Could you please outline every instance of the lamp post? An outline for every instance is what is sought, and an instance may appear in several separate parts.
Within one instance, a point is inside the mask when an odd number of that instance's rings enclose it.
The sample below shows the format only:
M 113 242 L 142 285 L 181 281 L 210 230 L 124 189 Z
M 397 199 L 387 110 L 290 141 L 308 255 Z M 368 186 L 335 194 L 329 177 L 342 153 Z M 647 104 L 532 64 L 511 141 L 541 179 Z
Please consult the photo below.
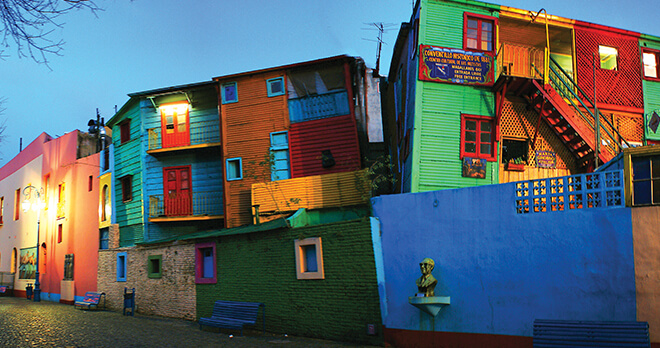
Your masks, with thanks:
M 36 260 L 35 283 L 33 296 L 34 302 L 40 302 L 40 296 L 39 267 L 39 257 L 40 247 L 39 243 L 40 221 L 40 214 L 45 205 L 41 198 L 44 192 L 43 188 L 37 189 L 34 185 L 29 185 L 24 188 L 23 193 L 25 199 L 22 204 L 23 211 L 27 212 L 31 209 L 37 213 L 37 230 L 36 253 Z

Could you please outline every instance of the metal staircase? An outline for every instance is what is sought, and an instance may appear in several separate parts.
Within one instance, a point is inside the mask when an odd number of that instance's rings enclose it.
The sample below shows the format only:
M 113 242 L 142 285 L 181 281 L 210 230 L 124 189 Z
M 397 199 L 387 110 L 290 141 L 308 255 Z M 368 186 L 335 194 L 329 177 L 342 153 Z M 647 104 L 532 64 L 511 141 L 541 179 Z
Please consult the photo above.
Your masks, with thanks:
M 586 171 L 592 171 L 596 168 L 595 153 L 598 149 L 598 165 L 607 162 L 623 149 L 621 143 L 629 145 L 607 118 L 594 108 L 594 104 L 591 100 L 574 81 L 558 64 L 554 59 L 550 58 L 547 83 L 540 78 L 533 78 L 502 75 L 493 88 L 501 97 L 506 94 L 521 97 L 526 100 L 554 132 L 575 157 L 580 167 Z M 601 123 L 598 127 L 600 131 L 596 134 L 596 119 L 594 115 L 598 115 L 598 119 Z M 544 75 L 537 70 L 536 76 Z M 602 144 L 597 147 L 598 140 Z

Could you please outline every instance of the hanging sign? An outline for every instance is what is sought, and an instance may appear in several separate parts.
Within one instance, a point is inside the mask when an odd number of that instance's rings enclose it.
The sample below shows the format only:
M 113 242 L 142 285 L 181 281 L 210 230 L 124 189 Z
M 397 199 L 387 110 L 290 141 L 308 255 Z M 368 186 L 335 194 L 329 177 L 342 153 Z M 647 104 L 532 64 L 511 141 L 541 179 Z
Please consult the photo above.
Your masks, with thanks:
M 556 168 L 556 153 L 551 151 L 538 150 L 535 152 L 535 156 L 536 166 L 539 168 Z
M 494 60 L 492 56 L 486 53 L 438 47 L 427 45 L 420 45 L 420 60 L 419 79 L 426 81 L 473 85 L 493 86 L 494 81 Z

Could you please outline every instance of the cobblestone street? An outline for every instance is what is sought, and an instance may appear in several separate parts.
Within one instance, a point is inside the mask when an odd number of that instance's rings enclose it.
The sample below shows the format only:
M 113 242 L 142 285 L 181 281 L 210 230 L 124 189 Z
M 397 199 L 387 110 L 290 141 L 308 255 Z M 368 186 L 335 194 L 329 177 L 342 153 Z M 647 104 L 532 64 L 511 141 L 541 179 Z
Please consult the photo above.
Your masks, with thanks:
M 125 316 L 118 312 L 104 310 L 90 311 L 77 309 L 73 306 L 45 301 L 35 303 L 24 298 L 0 297 L 0 346 L 5 347 L 114 347 L 284 347 L 360 347 L 353 344 L 289 336 L 265 334 L 250 331 L 240 338 L 237 331 L 232 338 L 229 332 L 221 333 L 214 329 L 201 330 L 196 322 L 166 318 L 136 315 L 135 317 Z

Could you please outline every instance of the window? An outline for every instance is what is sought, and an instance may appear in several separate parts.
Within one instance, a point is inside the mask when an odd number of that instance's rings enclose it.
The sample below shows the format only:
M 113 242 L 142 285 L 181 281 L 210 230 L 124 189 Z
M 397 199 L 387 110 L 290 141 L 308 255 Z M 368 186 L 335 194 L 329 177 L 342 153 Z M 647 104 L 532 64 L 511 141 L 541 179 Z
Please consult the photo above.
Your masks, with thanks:
M 17 249 L 13 247 L 11 259 L 10 272 L 13 274 L 15 274 L 17 270 L 18 254 Z
M 501 155 L 502 159 L 502 163 L 507 163 L 511 160 L 521 159 L 524 163 L 528 163 L 528 144 L 527 140 L 502 139 L 502 153 Z
M 58 224 L 57 242 L 57 243 L 61 243 L 62 241 L 63 230 L 63 226 L 62 224 Z
M 107 227 L 100 230 L 100 236 L 99 249 L 103 250 L 107 250 L 109 247 L 109 227 L 108 229 Z
M 102 171 L 106 171 L 109 170 L 110 154 L 110 150 L 109 148 L 105 148 L 103 151 L 103 155 L 102 159 L 103 159 Z
M 125 176 L 120 179 L 121 183 L 122 191 L 122 201 L 125 202 L 131 201 L 133 197 L 132 196 L 132 175 L 128 175 L 126 176 Z
M 130 120 L 126 120 L 120 124 L 120 144 L 124 144 L 130 140 Z
M 121 252 L 117 254 L 117 263 L 116 267 L 117 279 L 118 282 L 123 282 L 127 281 L 127 253 L 125 252 Z
M 232 82 L 228 83 L 222 84 L 221 91 L 222 104 L 233 103 L 238 102 L 237 89 L 237 83 L 235 82 Z
M 495 148 L 493 130 L 493 118 L 484 116 L 467 115 L 463 114 L 461 118 L 461 141 L 460 158 L 467 157 L 479 158 L 492 161 L 495 160 Z
M 64 269 L 64 280 L 73 280 L 74 278 L 74 254 L 66 254 L 65 256 Z
M 65 183 L 63 182 L 58 185 L 58 191 L 57 212 L 57 218 L 64 218 L 65 216 Z
M 0 197 L 0 225 L 4 224 L 3 223 L 4 209 L 4 196 L 2 197 Z
M 467 49 L 481 51 L 494 51 L 495 34 L 495 28 L 497 24 L 497 19 L 493 17 L 468 13 L 464 13 L 464 48 Z
M 238 180 L 242 179 L 242 162 L 241 158 L 231 158 L 226 160 L 227 181 Z
M 610 70 L 618 70 L 617 62 L 618 58 L 618 50 L 615 48 L 607 46 L 603 46 L 599 45 L 600 65 L 601 69 Z
M 660 76 L 658 74 L 658 67 L 660 64 L 660 51 L 654 51 L 643 49 L 642 55 L 643 57 L 643 76 L 648 79 L 656 79 L 660 80 Z
M 271 181 L 290 179 L 289 166 L 289 157 L 288 136 L 288 132 L 278 132 L 270 133 L 271 147 L 270 145 L 271 163 Z
M 321 237 L 315 237 L 313 238 L 308 238 L 294 241 L 296 264 L 296 269 L 297 279 L 324 279 L 324 275 L 322 249 Z
M 48 210 L 48 203 L 50 183 L 50 174 L 46 174 L 44 178 L 44 195 L 43 202 L 45 203 L 44 210 Z
M 93 177 L 90 175 L 88 178 L 88 192 L 91 192 L 93 188 Z
M 162 277 L 162 255 L 152 255 L 148 256 L 148 278 L 156 279 Z
M 14 220 L 19 220 L 20 216 L 21 204 L 21 194 L 20 189 L 17 189 L 15 192 L 14 216 Z
M 102 194 L 101 198 L 102 202 L 101 211 L 101 221 L 107 221 L 108 217 L 110 214 L 110 202 L 109 187 L 107 184 L 103 186 L 102 190 Z
M 216 246 L 214 242 L 209 242 L 207 243 L 200 243 L 195 246 L 196 252 L 195 256 L 196 276 L 195 276 L 197 284 L 214 284 L 217 282 L 216 261 Z
M 282 77 L 278 77 L 280 78 L 276 78 L 267 80 L 267 89 L 268 97 L 271 97 L 285 94 L 284 83 L 284 78 Z
M 632 206 L 649 205 L 660 205 L 660 155 L 652 156 L 631 157 L 632 167 Z

